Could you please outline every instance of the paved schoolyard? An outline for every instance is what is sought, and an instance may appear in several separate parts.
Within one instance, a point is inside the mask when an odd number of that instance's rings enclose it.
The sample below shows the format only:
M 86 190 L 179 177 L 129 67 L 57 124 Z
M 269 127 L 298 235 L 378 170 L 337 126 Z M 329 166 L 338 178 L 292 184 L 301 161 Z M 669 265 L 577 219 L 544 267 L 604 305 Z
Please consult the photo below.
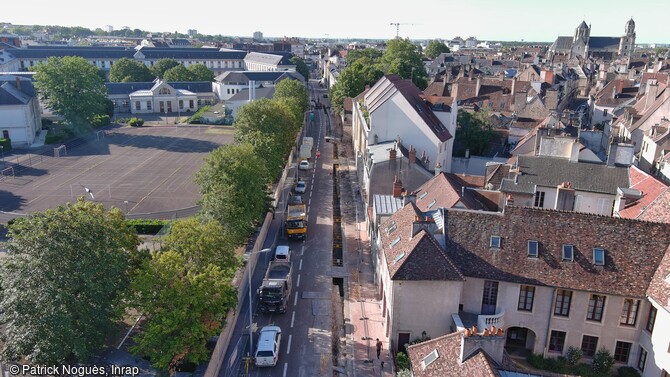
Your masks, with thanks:
M 4 222 L 13 217 L 49 208 L 75 200 L 77 196 L 86 195 L 85 186 L 93 192 L 93 199 L 87 195 L 87 199 L 110 206 L 118 207 L 132 215 L 174 211 L 195 206 L 199 196 L 199 188 L 193 181 L 194 175 L 203 163 L 203 158 L 220 145 L 231 143 L 233 139 L 233 130 L 229 127 L 187 126 L 167 127 L 113 128 L 107 131 L 105 137 L 99 140 L 94 139 L 76 147 L 68 149 L 66 156 L 55 158 L 52 153 L 47 157 L 33 156 L 26 169 L 16 169 L 14 177 L 8 176 L 0 178 L 0 221 Z M 172 217 L 168 214 L 162 217 Z

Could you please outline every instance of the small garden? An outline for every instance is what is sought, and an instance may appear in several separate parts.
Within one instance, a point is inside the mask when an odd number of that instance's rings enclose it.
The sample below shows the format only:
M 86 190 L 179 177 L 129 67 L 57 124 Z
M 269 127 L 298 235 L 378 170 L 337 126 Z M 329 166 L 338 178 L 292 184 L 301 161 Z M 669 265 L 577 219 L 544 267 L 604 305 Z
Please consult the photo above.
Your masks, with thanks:
M 583 353 L 581 349 L 576 347 L 569 347 L 565 355 L 555 358 L 545 358 L 541 355 L 535 354 L 528 356 L 527 361 L 533 368 L 563 374 L 577 375 L 584 377 L 640 377 L 640 373 L 635 368 L 629 367 L 621 367 L 613 371 L 615 360 L 608 350 L 604 348 L 599 349 L 593 357 L 592 363 L 589 364 L 581 362 Z

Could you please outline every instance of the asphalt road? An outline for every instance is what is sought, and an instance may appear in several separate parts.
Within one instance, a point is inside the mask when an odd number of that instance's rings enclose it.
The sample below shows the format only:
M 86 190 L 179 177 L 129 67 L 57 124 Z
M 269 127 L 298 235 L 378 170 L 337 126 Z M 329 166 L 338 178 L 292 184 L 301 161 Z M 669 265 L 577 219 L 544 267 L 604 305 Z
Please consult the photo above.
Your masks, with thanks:
M 311 125 L 308 118 L 304 135 L 314 137 L 315 152 L 320 150 L 320 157 L 308 172 L 300 171 L 300 178 L 307 180 L 307 192 L 301 196 L 308 207 L 308 229 L 305 241 L 287 241 L 280 227 L 283 212 L 277 212 L 263 248 L 271 248 L 277 244 L 289 244 L 293 252 L 293 287 L 286 314 L 264 314 L 256 311 L 257 303 L 255 292 L 259 285 L 271 255 L 264 255 L 260 258 L 252 277 L 253 330 L 259 330 L 262 326 L 273 324 L 282 328 L 282 338 L 278 365 L 270 368 L 257 368 L 252 365 L 249 371 L 249 376 L 313 377 L 331 373 L 331 339 L 333 275 L 342 275 L 341 268 L 331 267 L 332 255 L 332 168 L 333 144 L 323 142 L 329 124 L 323 109 L 314 109 L 315 121 Z M 241 356 L 246 355 L 249 349 L 249 339 L 248 298 L 242 304 L 241 313 L 219 376 L 224 377 L 245 375 L 245 366 Z M 311 96 L 319 96 L 320 102 L 324 102 L 322 95 L 326 90 L 317 88 Z M 288 193 L 294 180 L 289 179 L 284 189 Z M 294 163 L 289 176 L 294 176 L 296 167 Z M 254 348 L 258 338 L 254 332 Z

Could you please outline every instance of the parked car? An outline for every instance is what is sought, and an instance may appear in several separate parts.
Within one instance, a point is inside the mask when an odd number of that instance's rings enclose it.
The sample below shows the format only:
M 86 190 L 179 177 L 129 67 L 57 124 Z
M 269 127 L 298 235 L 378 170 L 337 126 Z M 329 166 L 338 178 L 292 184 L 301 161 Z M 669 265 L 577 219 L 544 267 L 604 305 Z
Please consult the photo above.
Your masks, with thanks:
M 301 193 L 299 194 L 305 193 L 306 189 L 306 182 L 301 180 L 296 183 L 295 190 L 296 193 Z
M 265 326 L 260 330 L 258 344 L 255 354 L 255 362 L 256 366 L 276 366 L 278 359 L 281 340 L 281 329 L 277 326 Z
M 290 262 L 291 256 L 291 250 L 289 246 L 287 245 L 278 245 L 275 250 L 274 259 L 276 261 Z
M 301 195 L 293 194 L 294 195 L 290 195 L 289 198 L 288 205 L 298 205 L 303 204 L 302 197 Z
M 309 161 L 305 160 L 302 160 L 299 164 L 298 168 L 300 169 L 298 170 L 308 170 L 309 168 Z

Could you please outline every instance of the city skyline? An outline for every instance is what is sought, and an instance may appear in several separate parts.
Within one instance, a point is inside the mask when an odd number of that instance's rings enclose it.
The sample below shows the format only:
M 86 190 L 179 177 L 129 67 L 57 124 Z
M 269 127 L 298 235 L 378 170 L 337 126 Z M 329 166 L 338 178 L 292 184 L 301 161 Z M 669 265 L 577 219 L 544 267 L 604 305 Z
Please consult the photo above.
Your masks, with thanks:
M 608 2 L 607 7 L 589 2 L 566 0 L 557 7 L 552 3 L 540 3 L 523 0 L 513 0 L 503 3 L 492 0 L 478 0 L 467 2 L 452 3 L 441 0 L 426 0 L 416 11 L 404 12 L 395 7 L 389 7 L 378 1 L 358 2 L 343 0 L 329 8 L 316 8 L 310 1 L 297 0 L 289 7 L 266 6 L 266 11 L 248 8 L 246 3 L 229 3 L 224 6 L 209 0 L 201 1 L 189 17 L 187 11 L 155 7 L 147 3 L 119 0 L 102 12 L 99 4 L 78 0 L 68 1 L 66 7 L 56 6 L 49 0 L 33 0 L 31 7 L 45 11 L 30 12 L 11 4 L 2 21 L 18 25 L 39 25 L 82 26 L 93 30 L 111 25 L 116 31 L 125 27 L 152 32 L 177 32 L 186 34 L 188 29 L 196 29 L 199 34 L 250 37 L 257 30 L 268 38 L 293 37 L 341 39 L 390 39 L 396 36 L 396 26 L 391 23 L 400 23 L 399 37 L 414 39 L 448 39 L 458 36 L 465 38 L 472 36 L 482 40 L 553 42 L 557 36 L 572 35 L 576 26 L 584 21 L 592 26 L 591 36 L 619 36 L 624 34 L 624 25 L 632 17 L 636 23 L 637 43 L 670 44 L 670 35 L 665 30 L 665 22 L 670 7 L 664 0 L 643 0 L 636 3 L 635 9 L 629 9 L 631 3 L 618 0 Z M 199 15 L 203 9 L 214 9 L 205 16 Z

